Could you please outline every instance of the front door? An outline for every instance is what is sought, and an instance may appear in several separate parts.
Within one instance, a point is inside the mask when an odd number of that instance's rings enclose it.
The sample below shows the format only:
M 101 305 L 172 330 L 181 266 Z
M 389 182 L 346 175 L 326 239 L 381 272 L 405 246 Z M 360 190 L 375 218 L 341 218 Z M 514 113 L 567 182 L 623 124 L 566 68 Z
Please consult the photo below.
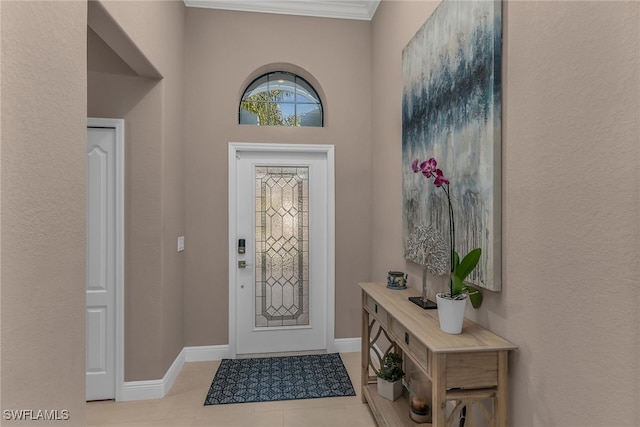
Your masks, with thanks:
M 235 158 L 236 206 L 235 228 L 234 232 L 236 245 L 231 254 L 235 295 L 236 353 L 243 354 L 319 350 L 327 350 L 327 337 L 329 297 L 332 271 L 329 258 L 329 225 L 328 160 L 326 152 L 254 151 L 237 151 Z

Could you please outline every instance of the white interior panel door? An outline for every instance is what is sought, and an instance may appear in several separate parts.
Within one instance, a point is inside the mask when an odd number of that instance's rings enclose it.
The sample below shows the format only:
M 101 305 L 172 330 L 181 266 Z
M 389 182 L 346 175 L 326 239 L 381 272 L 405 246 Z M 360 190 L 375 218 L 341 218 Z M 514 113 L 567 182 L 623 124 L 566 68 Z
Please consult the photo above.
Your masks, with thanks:
M 244 151 L 236 155 L 236 242 L 245 241 L 244 254 L 237 250 L 229 256 L 236 261 L 234 266 L 236 301 L 236 348 L 238 354 L 323 350 L 327 349 L 327 328 L 329 268 L 328 251 L 328 224 L 327 153 L 275 152 Z
M 86 303 L 86 400 L 115 399 L 115 360 L 116 302 L 115 295 L 116 272 L 115 268 L 116 256 L 116 213 L 115 209 L 116 171 L 116 131 L 112 128 L 88 128 L 87 160 L 87 254 Z

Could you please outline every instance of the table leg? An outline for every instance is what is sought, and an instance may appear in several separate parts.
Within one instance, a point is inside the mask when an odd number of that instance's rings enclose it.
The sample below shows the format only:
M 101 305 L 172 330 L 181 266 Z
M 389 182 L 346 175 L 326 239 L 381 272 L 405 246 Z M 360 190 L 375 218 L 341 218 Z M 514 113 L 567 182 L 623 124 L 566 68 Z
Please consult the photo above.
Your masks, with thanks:
M 432 393 L 432 421 L 433 427 L 444 427 L 446 424 L 446 402 L 445 398 L 446 394 L 445 373 L 446 359 L 446 354 L 439 353 L 434 355 L 432 363 L 433 372 L 432 375 Z
M 363 290 L 362 295 L 362 325 L 361 348 L 361 399 L 363 403 L 367 403 L 367 400 L 365 396 L 364 389 L 368 384 L 369 378 L 369 374 L 370 352 L 369 348 L 370 344 L 369 329 L 369 314 L 364 308 L 366 305 L 366 294 Z
M 495 427 L 507 427 L 507 415 L 508 383 L 507 373 L 508 367 L 508 351 L 498 351 L 498 377 L 497 394 L 495 400 Z

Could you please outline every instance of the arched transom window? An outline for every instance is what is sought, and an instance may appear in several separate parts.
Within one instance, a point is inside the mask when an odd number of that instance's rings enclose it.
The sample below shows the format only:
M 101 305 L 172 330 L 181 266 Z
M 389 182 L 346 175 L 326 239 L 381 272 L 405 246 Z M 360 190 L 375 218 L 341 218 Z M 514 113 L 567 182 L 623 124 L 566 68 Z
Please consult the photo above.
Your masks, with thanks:
M 321 101 L 315 89 L 303 78 L 294 74 L 286 72 L 272 72 L 263 75 L 254 80 L 246 89 L 241 99 L 239 111 L 239 124 L 285 126 L 308 126 L 323 127 L 323 110 Z

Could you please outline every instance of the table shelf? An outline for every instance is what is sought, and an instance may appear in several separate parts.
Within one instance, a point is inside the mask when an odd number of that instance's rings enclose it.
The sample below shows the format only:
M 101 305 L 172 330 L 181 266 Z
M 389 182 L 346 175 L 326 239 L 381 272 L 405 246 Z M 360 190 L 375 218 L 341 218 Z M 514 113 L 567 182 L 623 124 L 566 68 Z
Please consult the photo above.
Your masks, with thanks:
M 381 427 L 432 427 L 432 423 L 416 423 L 410 418 L 409 411 L 409 393 L 405 388 L 401 397 L 395 401 L 391 401 L 381 396 L 377 392 L 377 385 L 374 383 L 363 387 L 362 391 L 376 420 Z

